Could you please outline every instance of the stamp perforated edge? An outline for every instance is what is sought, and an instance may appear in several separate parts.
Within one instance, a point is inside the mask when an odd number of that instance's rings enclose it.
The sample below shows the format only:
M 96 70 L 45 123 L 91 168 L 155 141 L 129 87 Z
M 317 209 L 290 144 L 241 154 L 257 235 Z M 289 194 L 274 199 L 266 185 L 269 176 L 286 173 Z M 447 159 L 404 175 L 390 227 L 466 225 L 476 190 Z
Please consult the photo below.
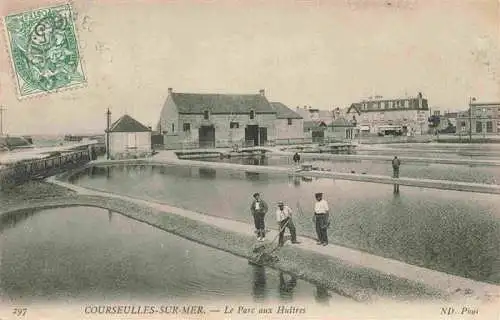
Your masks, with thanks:
M 65 92 L 69 92 L 88 87 L 88 77 L 85 60 L 83 56 L 83 50 L 81 46 L 79 35 L 78 35 L 81 30 L 78 24 L 78 14 L 74 9 L 73 0 L 68 1 L 63 1 L 41 7 L 32 7 L 12 12 L 7 15 L 2 17 L 0 27 L 3 31 L 4 41 L 5 39 L 5 45 L 4 49 L 10 62 L 10 67 L 12 82 L 15 87 L 16 97 L 19 101 L 29 100 L 43 98 L 49 95 Z M 84 78 L 84 82 L 70 86 L 48 91 L 35 93 L 27 95 L 21 95 L 17 75 L 12 58 L 11 44 L 9 35 L 6 24 L 6 17 L 8 16 L 20 14 L 26 12 L 44 9 L 48 9 L 63 6 L 67 4 L 71 13 L 74 30 L 75 39 L 76 39 L 80 65 Z

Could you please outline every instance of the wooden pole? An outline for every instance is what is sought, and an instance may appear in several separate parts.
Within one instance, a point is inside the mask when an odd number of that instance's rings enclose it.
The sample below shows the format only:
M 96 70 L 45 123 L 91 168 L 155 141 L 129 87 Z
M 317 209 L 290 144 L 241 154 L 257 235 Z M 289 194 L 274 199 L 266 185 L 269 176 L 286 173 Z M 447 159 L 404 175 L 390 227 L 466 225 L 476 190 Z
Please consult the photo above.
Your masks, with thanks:
M 106 139 L 106 148 L 107 160 L 111 159 L 110 158 L 110 131 L 109 133 L 110 129 L 111 122 L 110 124 L 111 118 L 111 113 L 108 107 L 106 114 L 107 116 L 107 120 Z
M 6 109 L 6 107 L 2 106 L 0 106 L 0 136 L 4 135 L 3 134 L 3 113 Z

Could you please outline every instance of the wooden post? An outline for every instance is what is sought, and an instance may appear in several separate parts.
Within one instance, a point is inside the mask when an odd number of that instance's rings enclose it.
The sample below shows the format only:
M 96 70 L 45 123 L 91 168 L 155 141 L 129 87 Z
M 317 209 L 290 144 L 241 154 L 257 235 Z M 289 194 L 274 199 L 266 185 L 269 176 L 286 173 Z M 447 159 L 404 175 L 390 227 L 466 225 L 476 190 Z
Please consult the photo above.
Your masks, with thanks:
M 107 116 L 107 121 L 106 140 L 106 150 L 107 160 L 111 159 L 110 158 L 110 131 L 109 133 L 111 122 L 111 113 L 108 107 L 106 114 Z

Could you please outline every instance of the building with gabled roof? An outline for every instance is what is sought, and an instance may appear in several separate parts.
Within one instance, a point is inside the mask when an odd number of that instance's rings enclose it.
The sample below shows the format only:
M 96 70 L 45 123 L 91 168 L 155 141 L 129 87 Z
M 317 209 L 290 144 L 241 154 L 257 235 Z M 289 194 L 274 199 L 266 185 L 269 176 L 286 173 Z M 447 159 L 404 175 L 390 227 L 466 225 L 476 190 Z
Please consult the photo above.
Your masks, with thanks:
M 111 158 L 115 159 L 137 157 L 141 157 L 150 154 L 152 150 L 151 138 L 152 130 L 127 114 L 125 114 L 113 123 L 110 127 L 109 131 L 107 131 L 106 140 L 109 136 L 109 153 Z
M 398 127 L 404 133 L 423 133 L 427 132 L 427 120 L 429 113 L 428 99 L 423 98 L 423 94 L 419 92 L 415 97 L 408 97 L 397 99 L 385 99 L 380 96 L 351 104 L 347 111 L 347 118 L 355 117 L 362 132 L 371 133 L 379 133 L 379 128 L 390 126 Z
M 267 99 L 263 90 L 255 94 L 225 94 L 203 93 L 178 93 L 169 88 L 167 97 L 160 113 L 160 118 L 157 125 L 157 131 L 163 134 L 165 147 L 179 149 L 193 147 L 207 148 L 222 147 L 230 147 L 236 145 L 264 145 L 276 138 L 275 122 L 277 118 L 277 110 L 273 108 Z
M 304 120 L 301 115 L 300 115 L 282 103 L 280 102 L 271 102 L 271 106 L 276 112 L 275 128 L 276 130 L 276 143 L 279 144 L 286 142 L 298 141 L 304 139 Z

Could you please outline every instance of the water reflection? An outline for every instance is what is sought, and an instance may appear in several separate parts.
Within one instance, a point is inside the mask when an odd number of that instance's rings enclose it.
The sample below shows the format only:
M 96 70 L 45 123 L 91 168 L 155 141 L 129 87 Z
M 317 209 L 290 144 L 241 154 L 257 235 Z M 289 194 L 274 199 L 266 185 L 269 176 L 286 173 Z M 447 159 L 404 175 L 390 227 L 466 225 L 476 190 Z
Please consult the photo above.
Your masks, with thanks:
M 216 177 L 216 170 L 211 168 L 199 168 L 199 177 L 203 179 L 215 179 Z
M 252 292 L 254 300 L 254 301 L 258 302 L 262 302 L 266 299 L 267 293 L 267 280 L 266 271 L 264 267 L 259 265 L 253 265 L 253 288 Z
M 274 282 L 269 279 L 266 273 L 266 269 L 262 266 L 252 264 L 253 277 L 252 290 L 253 298 L 255 302 L 263 302 L 269 298 L 270 288 L 268 288 L 269 284 Z M 279 277 L 278 288 L 279 299 L 285 302 L 293 301 L 298 282 L 298 278 L 294 275 L 280 271 L 278 277 Z M 313 293 L 315 301 L 322 303 L 328 303 L 332 296 L 326 287 L 316 286 Z
M 326 288 L 322 286 L 316 286 L 316 289 L 314 295 L 316 302 L 323 304 L 329 304 L 330 294 L 327 288 Z
M 14 227 L 20 223 L 30 218 L 38 212 L 37 210 L 21 210 L 23 211 L 10 212 L 0 215 L 0 232 L 4 232 L 3 231 Z
M 39 301 L 69 301 L 74 300 L 85 301 L 94 300 L 98 301 L 169 299 L 195 297 L 202 300 L 218 300 L 229 297 L 239 300 L 270 300 L 277 294 L 279 272 L 259 266 L 249 268 L 248 261 L 217 250 L 194 243 L 132 220 L 113 211 L 84 207 L 72 207 L 59 209 L 33 210 L 2 215 L 0 222 L 2 238 L 0 273 L 0 291 L 13 301 L 24 303 Z M 285 280 L 286 284 L 279 284 L 280 288 L 294 287 L 294 299 L 302 298 L 311 299 L 312 285 L 300 280 L 294 285 L 292 280 Z M 249 284 L 253 280 L 253 287 L 250 291 Z M 107 223 L 112 218 L 114 223 Z
M 293 292 L 295 288 L 297 285 L 297 277 L 293 275 L 285 275 L 285 273 L 281 272 L 279 274 L 280 281 L 279 288 L 280 298 L 285 301 L 289 301 L 292 300 L 293 296 Z
M 260 191 L 270 203 L 280 200 L 310 208 L 313 194 L 319 190 L 324 192 L 335 213 L 332 225 L 332 242 L 378 255 L 445 272 L 480 280 L 499 283 L 498 273 L 493 270 L 493 266 L 500 255 L 500 219 L 500 196 L 475 194 L 473 198 L 468 197 L 467 193 L 407 187 L 399 194 L 393 195 L 392 185 L 386 185 L 327 179 L 311 179 L 285 174 L 255 174 L 216 169 L 216 179 L 199 179 L 196 167 L 193 177 L 189 168 L 172 166 L 154 170 L 165 170 L 166 174 L 143 172 L 135 173 L 120 173 L 121 168 L 111 168 L 113 179 L 97 175 L 91 178 L 85 175 L 76 182 L 81 185 L 136 197 L 152 199 L 206 214 L 251 223 L 248 205 L 248 195 Z M 300 234 L 315 237 L 315 231 L 309 214 L 296 214 L 293 220 Z M 274 215 L 268 213 L 266 220 L 267 225 L 275 224 Z M 227 198 L 227 190 L 231 190 L 231 196 Z
M 309 183 L 315 180 L 313 177 L 302 176 L 290 175 L 289 178 L 289 183 L 293 184 L 293 186 L 298 187 L 300 187 L 302 182 Z M 317 180 L 317 177 L 316 179 Z

